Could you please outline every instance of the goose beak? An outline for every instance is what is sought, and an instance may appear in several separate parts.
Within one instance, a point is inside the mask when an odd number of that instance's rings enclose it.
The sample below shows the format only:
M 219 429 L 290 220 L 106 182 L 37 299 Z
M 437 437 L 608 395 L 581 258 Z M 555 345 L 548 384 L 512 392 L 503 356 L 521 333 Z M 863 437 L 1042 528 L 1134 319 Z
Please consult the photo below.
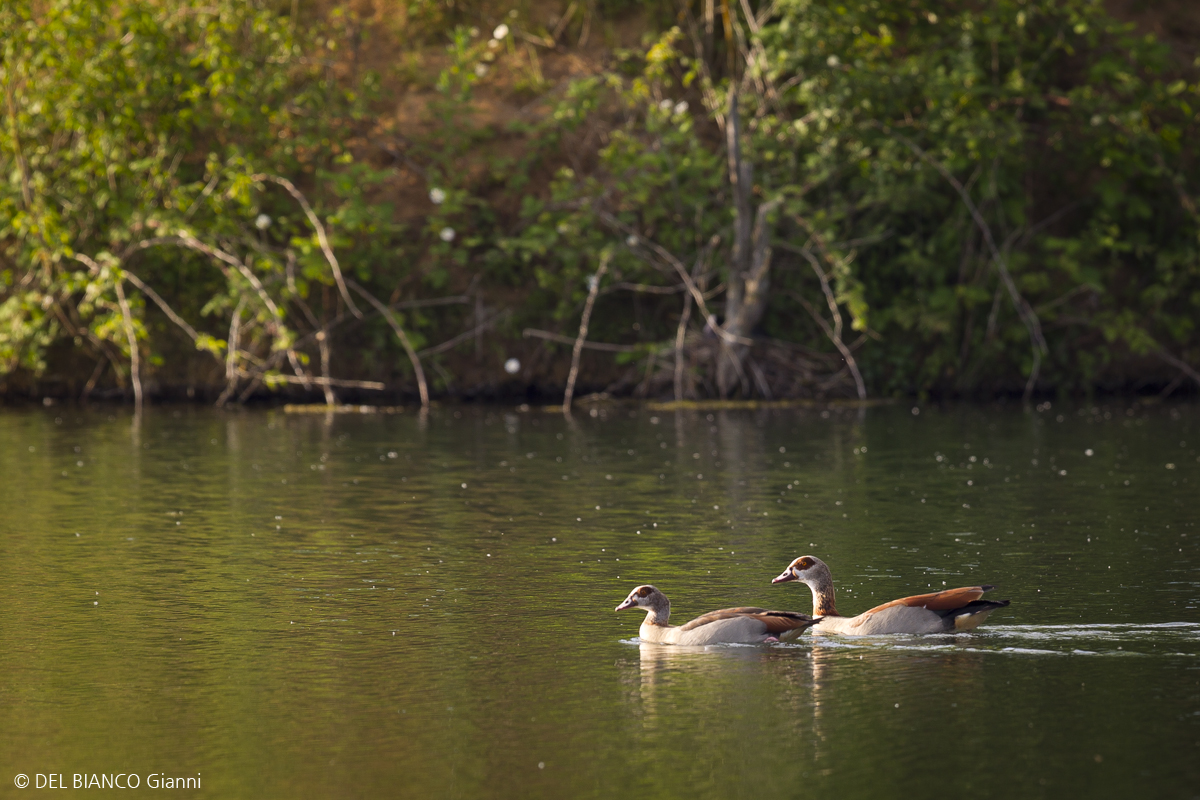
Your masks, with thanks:
M 628 598 L 620 604 L 615 608 L 615 611 L 619 611 L 628 609 L 636 606 L 636 602 L 631 598 Z
M 770 582 L 773 584 L 777 584 L 787 582 L 791 582 L 799 579 L 794 575 L 790 569 L 785 571 Z

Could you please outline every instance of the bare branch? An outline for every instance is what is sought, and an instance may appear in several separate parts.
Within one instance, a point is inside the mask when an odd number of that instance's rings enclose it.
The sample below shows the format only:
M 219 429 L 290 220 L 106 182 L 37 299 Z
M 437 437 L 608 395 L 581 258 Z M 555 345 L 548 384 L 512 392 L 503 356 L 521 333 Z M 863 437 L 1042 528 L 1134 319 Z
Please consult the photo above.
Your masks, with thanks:
M 174 244 L 198 251 L 233 267 L 251 284 L 264 304 L 272 314 L 275 320 L 282 320 L 283 314 L 271 298 L 260 281 L 246 265 L 235 256 L 223 250 L 210 246 L 185 232 L 176 236 L 158 237 L 141 241 L 132 247 L 132 251 L 138 251 L 164 244 Z
M 829 284 L 828 278 L 815 255 L 805 247 L 799 251 L 808 261 L 819 280 L 833 320 L 833 328 L 816 311 L 803 296 L 795 292 L 790 292 L 806 309 L 842 355 L 854 379 L 859 400 L 865 400 L 867 396 L 865 385 L 851 350 L 846 346 L 842 338 L 843 322 L 836 299 Z
M 327 406 L 333 406 L 337 404 L 336 398 L 329 383 L 330 377 L 329 368 L 331 356 L 331 349 L 329 345 L 328 334 L 323 330 L 317 332 L 316 339 L 318 343 L 320 355 L 322 378 L 323 380 L 321 384 Z
M 1196 204 L 1187 192 L 1182 176 L 1177 173 L 1171 176 L 1171 183 L 1175 189 L 1181 205 L 1189 214 L 1195 218 L 1199 217 Z M 1163 172 L 1171 175 L 1171 172 L 1166 163 L 1161 151 L 1155 153 L 1156 162 Z
M 965 188 L 941 162 L 933 158 L 911 140 L 897 134 L 896 138 L 903 142 L 920 158 L 935 168 L 956 190 L 984 237 L 1016 311 L 1028 330 L 1033 356 L 1033 363 L 1023 396 L 1027 402 L 1035 386 L 1043 355 L 1049 352 L 1037 314 L 1031 306 L 1020 293 L 1010 273 L 1004 256 L 996 244 L 990 227 Z
M 568 24 L 577 8 L 578 3 L 572 0 L 566 11 L 556 25 L 551 35 L 551 39 L 556 43 Z
M 456 304 L 469 304 L 472 300 L 471 296 L 467 295 L 460 295 L 456 296 L 451 296 L 421 300 L 402 301 L 390 304 L 388 308 L 398 310 Z
M 6 97 L 9 121 L 10 135 L 14 145 L 16 160 L 21 177 L 21 187 L 24 204 L 27 211 L 32 211 L 33 201 L 28 165 L 23 155 L 18 134 L 18 127 L 17 112 L 11 72 L 6 83 Z
M 419 357 L 434 355 L 444 352 L 492 327 L 502 318 L 510 313 L 508 309 L 504 309 L 479 324 L 472 329 L 464 332 L 438 345 L 427 348 L 417 353 Z
M 629 290 L 637 293 L 666 295 L 675 294 L 682 292 L 686 292 L 686 286 L 682 285 L 670 286 L 662 286 L 624 282 L 620 282 L 611 285 L 602 290 L 601 295 L 623 290 Z
M 1160 349 L 1155 353 L 1163 360 L 1179 369 L 1194 381 L 1200 386 L 1200 373 L 1186 362 L 1172 355 L 1164 349 Z
M 574 344 L 571 367 L 569 372 L 562 409 L 565 416 L 569 415 L 579 368 L 579 364 L 582 348 L 587 335 L 590 318 L 603 276 L 607 271 L 610 255 L 606 250 L 601 255 L 599 267 L 589 281 L 589 292 L 582 315 L 578 335 Z
M 761 368 L 753 358 L 747 359 L 751 373 L 754 378 L 760 393 L 768 400 L 772 399 L 772 394 L 768 383 L 766 377 Z
M 81 402 L 86 403 L 89 395 L 94 388 L 104 369 L 109 363 L 109 359 L 108 355 L 105 351 L 101 350 L 101 356 L 97 361 L 95 369 L 85 385 L 81 395 Z
M 750 266 L 754 217 L 751 207 L 751 197 L 753 178 L 753 169 L 750 162 L 741 157 L 740 118 L 736 82 L 731 81 L 729 86 L 727 122 L 725 128 L 729 179 L 734 196 L 736 213 L 734 244 L 731 274 L 736 275 L 749 271 Z M 740 282 L 731 278 L 727 306 L 731 308 L 741 305 Z
M 124 276 L 128 280 L 144 294 L 157 304 L 161 310 L 195 342 L 199 337 L 198 333 L 169 306 L 155 291 L 127 269 L 122 269 Z
M 692 299 L 690 294 L 685 294 L 684 303 L 676 333 L 674 372 L 674 398 L 677 403 L 683 400 L 683 375 L 684 371 L 683 356 L 683 350 L 687 327 L 690 320 Z M 702 251 L 693 268 L 692 276 L 694 281 L 699 272 L 707 251 Z
M 399 339 L 413 367 L 418 384 L 418 388 L 421 400 L 422 410 L 429 408 L 429 395 L 425 377 L 421 362 L 407 335 L 396 319 L 389 308 L 355 282 L 351 281 L 349 285 L 369 302 L 387 321 Z
M 143 395 L 140 377 L 140 369 L 138 348 L 136 338 L 136 332 L 133 325 L 132 316 L 123 288 L 123 281 L 119 279 L 114 282 L 114 287 L 122 314 L 127 341 L 130 347 L 131 369 L 131 382 L 133 386 L 135 398 L 135 415 L 140 415 L 143 403 Z M 97 275 L 101 274 L 101 267 L 93 258 L 81 253 L 74 253 L 73 257 L 78 261 L 86 265 L 93 274 Z M 90 391 L 94 381 L 100 375 L 98 370 L 83 392 L 85 398 Z M 89 331 L 89 338 L 96 339 Z
M 189 219 L 194 212 L 199 207 L 199 203 L 210 195 L 219 179 L 219 173 L 213 176 L 206 185 L 199 196 L 197 196 L 189 206 L 184 215 L 184 220 Z
M 1096 287 L 1089 284 L 1082 284 L 1073 288 L 1057 298 L 1041 305 L 1037 310 L 1042 313 L 1047 311 L 1070 300 L 1080 294 L 1089 292 L 1100 293 Z
M 682 262 L 662 246 L 651 240 L 638 236 L 638 240 L 644 243 L 675 270 L 682 280 L 703 314 L 707 325 L 720 337 L 728 343 L 752 344 L 754 340 L 732 334 L 717 322 L 716 318 L 708 308 L 704 295 L 697 287 Z M 604 211 L 597 211 L 598 215 L 612 226 L 629 235 L 637 236 L 634 230 L 614 216 Z
M 283 381 L 292 384 L 302 384 L 306 382 L 322 386 L 332 386 L 348 388 L 356 388 L 374 390 L 385 390 L 385 383 L 372 381 L 364 381 L 315 377 L 300 378 L 293 375 L 279 374 L 271 376 L 271 380 Z M 244 370 L 238 370 L 239 377 L 254 377 L 255 373 Z
M 137 340 L 131 312 L 123 288 L 123 281 L 119 279 L 114 282 L 114 286 L 123 318 L 125 332 L 130 349 L 131 367 L 131 382 L 134 390 L 135 416 L 141 414 L 143 403 L 143 392 L 140 377 L 140 361 Z
M 521 335 L 526 338 L 538 338 L 564 344 L 574 344 L 578 339 L 542 330 L 526 328 Z M 637 346 L 585 341 L 582 346 L 586 349 L 608 352 L 635 352 L 642 348 Z
M 300 204 L 310 222 L 316 231 L 321 248 L 331 268 L 343 298 L 355 317 L 362 319 L 362 314 L 353 301 L 349 293 L 338 262 L 327 239 L 324 227 L 303 194 L 298 190 L 292 182 L 283 177 L 266 174 L 258 174 L 253 176 L 253 180 L 269 180 L 276 183 L 286 189 Z
M 236 366 L 236 360 L 239 353 L 241 324 L 241 315 L 245 305 L 245 298 L 240 296 L 232 315 L 229 337 L 227 344 L 226 363 L 226 387 L 216 401 L 218 407 L 223 406 L 236 389 L 239 373 Z
M 705 0 L 704 18 L 705 28 L 704 41 L 708 41 L 708 48 L 702 41 L 697 23 L 691 12 L 690 3 L 683 0 L 678 0 L 677 4 L 681 15 L 685 17 L 696 56 L 695 62 L 700 74 L 700 86 L 704 103 L 720 128 L 725 126 L 725 115 L 719 98 L 716 93 L 708 66 L 708 60 L 711 55 L 714 14 L 713 0 Z
M 296 376 L 300 381 L 303 386 L 307 389 L 311 388 L 311 379 L 302 368 L 294 349 L 289 348 L 287 351 L 287 357 L 294 371 Z

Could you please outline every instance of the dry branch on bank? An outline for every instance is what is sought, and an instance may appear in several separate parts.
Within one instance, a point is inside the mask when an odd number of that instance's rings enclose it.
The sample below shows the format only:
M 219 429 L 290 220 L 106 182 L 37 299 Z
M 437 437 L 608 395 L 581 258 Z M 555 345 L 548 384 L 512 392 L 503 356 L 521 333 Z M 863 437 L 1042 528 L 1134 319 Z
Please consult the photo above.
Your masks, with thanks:
M 600 255 L 600 263 L 596 271 L 588 280 L 589 290 L 582 315 L 578 334 L 573 346 L 572 359 L 567 381 L 562 408 L 564 414 L 569 415 L 576 381 L 578 374 L 580 357 L 587 335 L 589 322 L 601 282 L 608 268 L 610 254 L 606 251 Z

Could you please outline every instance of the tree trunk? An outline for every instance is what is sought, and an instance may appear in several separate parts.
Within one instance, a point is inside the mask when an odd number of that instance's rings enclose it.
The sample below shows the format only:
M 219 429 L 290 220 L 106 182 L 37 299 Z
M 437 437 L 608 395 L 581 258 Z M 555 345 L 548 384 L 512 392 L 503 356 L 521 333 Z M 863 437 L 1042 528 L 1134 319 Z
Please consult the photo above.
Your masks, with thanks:
M 747 339 L 761 320 L 767 303 L 772 252 L 769 245 L 770 231 L 770 214 L 779 204 L 778 200 L 763 202 L 755 210 L 752 203 L 753 183 L 753 166 L 742 157 L 740 145 L 740 123 L 736 90 L 736 84 L 731 84 L 726 130 L 730 182 L 736 209 L 734 242 L 726 293 L 725 331 L 741 339 Z M 718 391 L 723 399 L 739 391 L 749 394 L 750 386 L 743 363 L 749 350 L 748 344 L 730 342 L 722 339 L 717 368 Z

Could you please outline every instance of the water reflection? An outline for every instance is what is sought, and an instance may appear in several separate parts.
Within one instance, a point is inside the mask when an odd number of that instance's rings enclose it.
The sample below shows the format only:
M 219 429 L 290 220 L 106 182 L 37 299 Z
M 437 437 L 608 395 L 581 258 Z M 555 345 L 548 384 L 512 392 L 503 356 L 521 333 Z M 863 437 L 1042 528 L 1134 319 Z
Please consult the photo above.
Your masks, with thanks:
M 799 791 L 839 797 L 1078 793 L 1184 795 L 1200 782 L 1197 749 L 1200 578 L 1193 502 L 1200 417 L 1193 408 L 1031 414 L 1000 409 L 909 409 L 665 412 L 614 407 L 595 417 L 470 408 L 370 417 L 146 409 L 136 440 L 124 415 L 70 410 L 0 416 L 0 482 L 11 501 L 0 514 L 0 579 L 7 613 L 0 617 L 0 756 L 14 766 L 95 763 L 97 771 L 126 756 L 213 776 L 225 796 L 390 794 L 503 797 L 649 796 L 791 797 Z M 630 643 L 631 623 L 610 610 L 631 585 L 654 582 L 674 598 L 680 618 L 739 604 L 808 610 L 809 595 L 768 585 L 782 564 L 809 551 L 837 565 L 838 597 L 854 612 L 908 594 L 984 579 L 1014 604 L 970 636 L 849 640 L 808 636 L 798 644 L 694 649 Z

